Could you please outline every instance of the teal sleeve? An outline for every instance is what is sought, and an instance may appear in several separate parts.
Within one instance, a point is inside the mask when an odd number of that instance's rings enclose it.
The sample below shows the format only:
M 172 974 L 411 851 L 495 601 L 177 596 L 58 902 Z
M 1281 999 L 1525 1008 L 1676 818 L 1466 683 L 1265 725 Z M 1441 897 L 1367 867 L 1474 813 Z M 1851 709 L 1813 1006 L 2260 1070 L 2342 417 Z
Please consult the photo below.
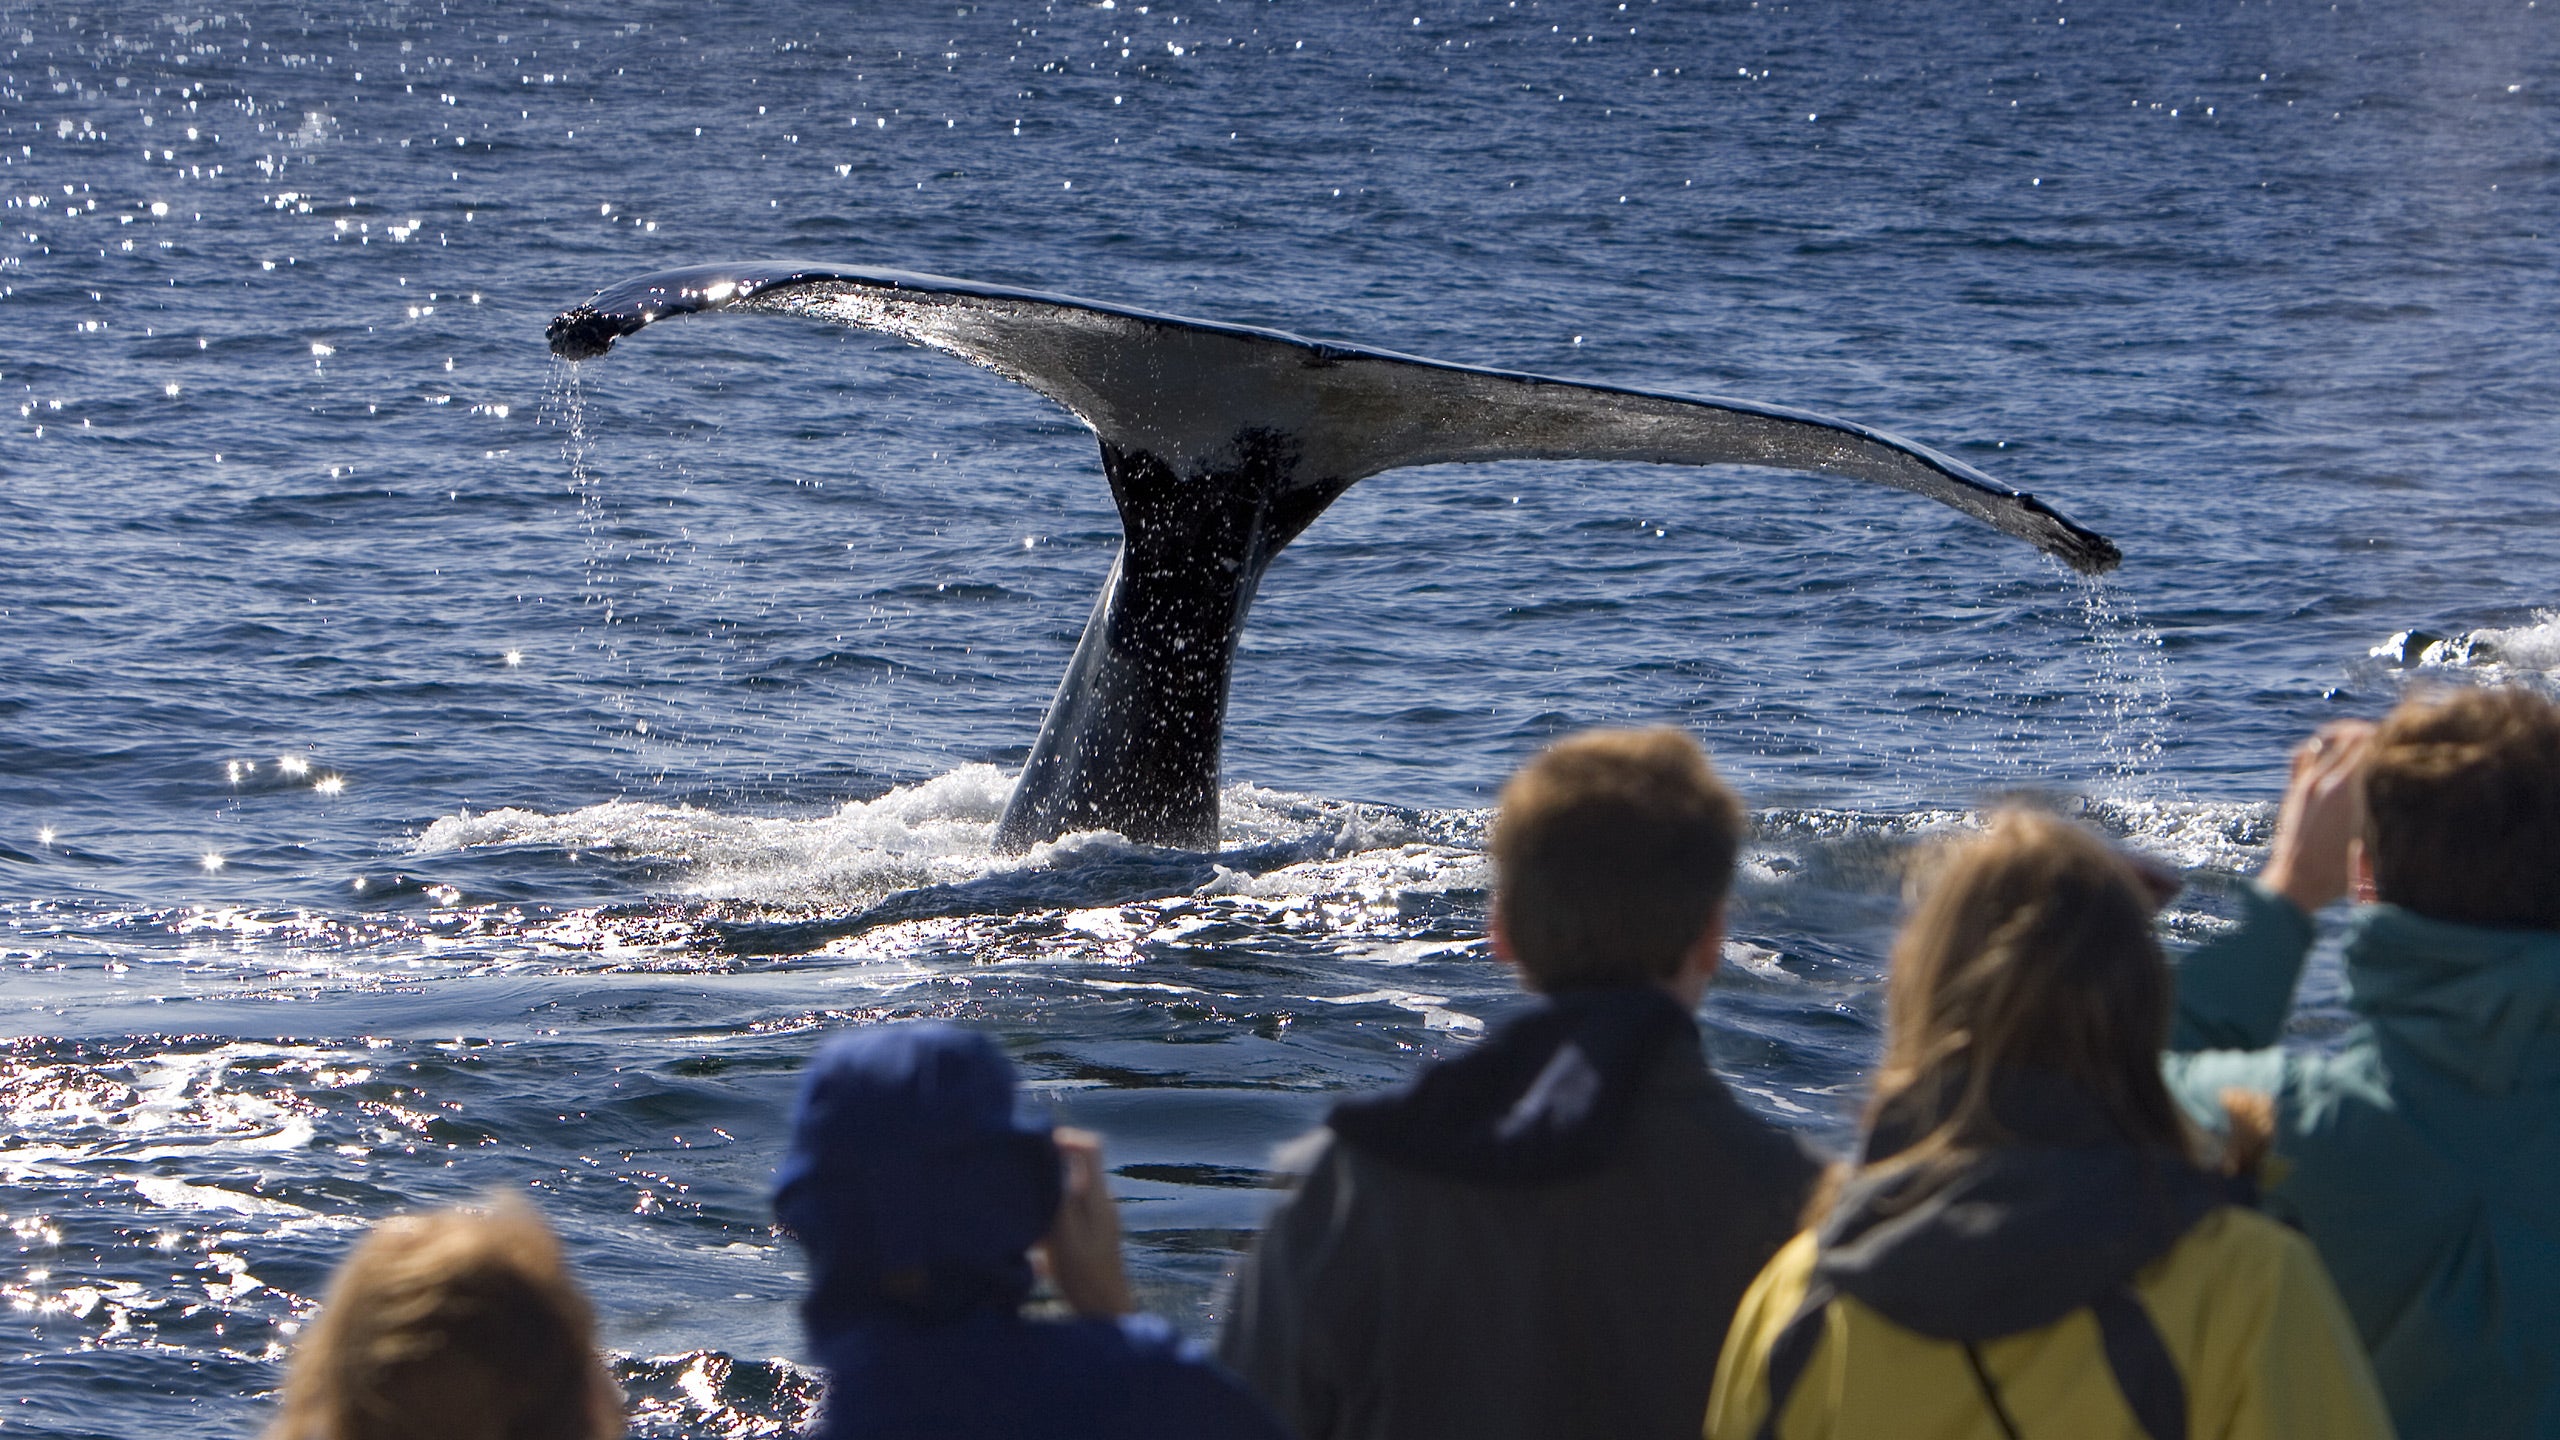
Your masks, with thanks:
M 2170 1047 L 2173 1052 L 2261 1049 L 2277 1043 L 2314 936 L 2311 918 L 2290 901 L 2252 883 L 2240 889 L 2242 911 L 2239 926 L 2186 954 L 2176 965 L 2177 1005 Z
M 2191 1122 L 2208 1135 L 2226 1134 L 2228 1122 L 2221 1096 L 2230 1089 L 2262 1093 L 2283 1100 L 2290 1067 L 2302 1060 L 2277 1047 L 2250 1051 L 2220 1050 L 2169 1054 L 2163 1057 L 2163 1074 L 2173 1099 L 2184 1109 Z

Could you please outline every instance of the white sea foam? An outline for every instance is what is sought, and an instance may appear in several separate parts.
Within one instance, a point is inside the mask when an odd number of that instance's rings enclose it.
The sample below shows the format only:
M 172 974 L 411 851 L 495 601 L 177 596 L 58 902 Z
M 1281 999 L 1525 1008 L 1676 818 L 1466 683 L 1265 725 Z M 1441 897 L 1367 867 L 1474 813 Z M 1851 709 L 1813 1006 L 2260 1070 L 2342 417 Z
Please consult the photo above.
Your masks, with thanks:
M 1346 1006 L 1379 1003 L 1410 1011 L 1423 1019 L 1426 1029 L 1472 1035 L 1484 1031 L 1483 1019 L 1449 1008 L 1450 997 L 1391 988 L 1381 988 L 1339 996 L 1312 996 L 1308 998 L 1324 1004 Z
M 1012 779 L 993 766 L 975 764 L 810 818 L 771 817 L 626 801 L 558 813 L 505 809 L 442 817 L 412 847 L 421 858 L 492 847 L 542 847 L 602 853 L 665 864 L 668 894 L 803 912 L 850 913 L 903 891 L 970 882 L 1006 872 L 1061 870 L 1143 854 L 1143 848 L 1105 832 L 1074 833 L 1017 856 L 997 853 L 992 840 Z M 986 960 L 1038 959 L 1068 947 L 1086 960 L 1131 957 L 1221 918 L 1307 931 L 1392 936 L 1413 899 L 1483 891 L 1493 882 L 1484 843 L 1490 811 L 1401 811 L 1237 784 L 1223 795 L 1222 855 L 1190 901 L 1233 910 L 1070 905 L 1050 933 L 1008 936 Z M 2118 795 L 2080 801 L 2078 813 L 2131 845 L 2180 867 L 2245 871 L 2260 859 L 2274 811 L 2268 802 L 2203 802 Z M 1902 812 L 1803 808 L 1760 810 L 1742 862 L 1747 881 L 1781 887 L 1817 852 L 1870 845 L 1887 854 L 1930 836 L 1979 826 L 1980 811 L 1944 807 Z M 917 918 L 836 941 L 828 953 L 885 961 L 954 940 L 992 941 L 957 919 Z M 685 944 L 689 927 L 678 919 L 672 933 L 620 936 L 623 949 Z M 560 949 L 594 951 L 593 937 L 559 936 Z M 578 916 L 548 923 L 584 926 Z
M 2275 801 L 2200 801 L 2107 798 L 2089 801 L 2083 816 L 2122 840 L 2130 847 L 2189 870 L 2207 869 L 2238 873 L 2253 869 L 2263 859 L 2277 812 Z
M 2494 663 L 2512 668 L 2532 670 L 2547 675 L 2560 676 L 2560 610 L 2537 611 L 2531 624 L 2506 628 L 2485 628 L 2472 632 L 2473 650 L 2487 649 Z
M 1271 901 L 1329 899 L 1391 904 L 1398 895 L 1486 889 L 1491 885 L 1490 862 L 1481 852 L 1414 841 L 1388 848 L 1304 861 L 1256 875 L 1219 866 L 1215 877 L 1194 892 L 1204 896 L 1229 895 Z
M 2505 627 L 2484 627 L 2444 636 L 2416 630 L 2398 632 L 2368 652 L 2372 658 L 2414 669 L 2455 669 L 2473 672 L 2490 683 L 2518 680 L 2541 683 L 2560 682 L 2560 610 L 2541 609 L 2525 624 Z
M 219 1187 L 193 1184 L 171 1177 L 146 1177 L 134 1181 L 134 1188 L 141 1196 L 163 1211 L 196 1213 L 223 1212 L 255 1217 L 304 1217 L 312 1213 L 303 1207 Z M 237 1278 L 248 1279 L 253 1289 L 257 1282 L 242 1271 Z
M 1722 948 L 1721 957 L 1724 964 L 1748 973 L 1759 979 L 1784 984 L 1801 984 L 1800 978 L 1783 968 L 1778 951 L 1743 941 L 1727 939 Z
M 865 904 L 895 891 L 976 878 L 1002 866 L 1039 863 L 1055 846 L 1019 858 L 996 856 L 991 839 L 1012 781 L 992 765 L 967 765 L 913 786 L 899 787 L 873 800 L 847 802 L 831 815 L 809 819 L 746 816 L 682 806 L 616 801 L 555 815 L 513 808 L 443 817 L 429 826 L 412 847 L 421 856 L 494 846 L 533 846 L 603 852 L 680 866 L 679 892 L 703 898 L 782 903 Z
M 992 840 L 1013 782 L 1009 773 L 974 763 L 815 818 L 758 817 L 677 805 L 616 801 L 556 814 L 512 807 L 436 819 L 413 843 L 412 854 L 426 857 L 492 847 L 546 847 L 667 863 L 676 870 L 669 889 L 684 896 L 785 906 L 859 907 L 899 891 L 968 881 L 1004 870 L 1035 870 L 1136 853 L 1141 848 L 1108 831 L 1071 833 L 1017 856 L 997 853 Z M 1222 795 L 1222 846 L 1231 851 L 1286 844 L 1321 851 L 1320 858 L 1257 875 L 1222 867 L 1201 892 L 1283 900 L 1347 892 L 1386 896 L 1397 891 L 1474 888 L 1486 883 L 1482 860 L 1469 842 L 1481 835 L 1482 818 L 1470 812 L 1407 813 L 1237 784 Z

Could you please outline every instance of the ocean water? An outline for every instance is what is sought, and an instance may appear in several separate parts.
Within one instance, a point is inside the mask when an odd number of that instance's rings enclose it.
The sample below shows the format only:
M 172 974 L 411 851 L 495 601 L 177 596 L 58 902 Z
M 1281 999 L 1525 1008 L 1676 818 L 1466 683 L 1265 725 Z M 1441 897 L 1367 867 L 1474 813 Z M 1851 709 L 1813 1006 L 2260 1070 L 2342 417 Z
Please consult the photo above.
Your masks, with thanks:
M 831 1029 L 941 1015 L 996 1032 L 1058 1115 L 1105 1132 L 1141 1296 L 1197 1334 L 1263 1207 L 1268 1153 L 1347 1090 L 1397 1081 L 1519 1003 L 1484 946 L 1486 806 L 1518 761 L 1578 725 L 1668 721 L 1697 733 L 1755 809 L 1725 974 L 1703 1012 L 1716 1059 L 1764 1111 L 1836 1143 L 1874 1050 L 1903 856 L 2007 792 L 2036 792 L 2191 871 L 2169 931 L 2202 934 L 2262 855 L 2287 746 L 2321 720 L 2377 714 L 2413 681 L 2553 684 L 2560 671 L 2559 17 L 2532 0 L 2448 3 L 1478 4 L 274 5 L 0 7 L 0 1155 L 0 1427 L 49 1436 L 251 1435 L 331 1266 L 370 1219 L 520 1187 L 564 1229 L 648 1436 L 784 1434 L 811 1403 L 792 1306 L 802 1275 L 764 1200 L 798 1066 Z M 1531 463 L 1397 471 L 1358 486 L 1272 568 L 1235 673 L 1220 850 L 1174 854 L 1094 834 L 999 858 L 988 837 L 1118 536 L 1089 435 L 1039 398 L 934 353 L 771 316 L 666 325 L 576 369 L 545 354 L 543 323 L 609 281 L 680 263 L 765 257 L 899 266 L 1596 381 L 1773 400 L 1884 426 L 1963 457 L 2119 541 L 2125 566 L 2096 586 L 1915 497 L 1778 472 Z M 2313 1043 L 2345 1023 L 2323 960 L 2296 1026 Z

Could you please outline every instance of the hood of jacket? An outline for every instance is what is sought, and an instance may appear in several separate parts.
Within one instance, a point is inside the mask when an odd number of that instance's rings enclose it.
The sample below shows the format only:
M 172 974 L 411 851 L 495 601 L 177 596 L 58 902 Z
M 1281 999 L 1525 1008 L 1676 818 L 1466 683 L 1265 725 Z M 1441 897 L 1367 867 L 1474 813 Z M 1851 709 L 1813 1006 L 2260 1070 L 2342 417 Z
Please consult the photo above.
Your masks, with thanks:
M 2378 904 L 2359 908 L 2352 920 L 2344 952 L 2350 1005 L 2379 1030 L 2484 1093 L 2511 1094 L 2531 1075 L 2560 1076 L 2560 932 L 2471 926 L 2430 919 L 2397 906 Z
M 871 1319 L 945 1320 L 977 1310 L 1011 1311 L 1028 1295 L 1033 1280 L 1025 1251 L 1050 1228 L 1062 1194 L 1061 1162 L 1046 1125 L 1015 1117 L 1016 1080 L 1010 1063 L 987 1037 L 952 1025 L 919 1023 L 861 1029 L 823 1048 L 811 1064 L 793 1120 L 790 1148 L 776 1175 L 775 1213 L 809 1255 L 813 1275 L 803 1317 L 818 1340 Z
M 1935 1127 L 1928 1115 L 1885 1116 L 1870 1132 L 1859 1175 L 1848 1183 L 1820 1232 L 1816 1275 L 1902 1327 L 1937 1339 L 1976 1341 L 2042 1328 L 2125 1286 L 2142 1267 L 2164 1254 L 2209 1211 L 2235 1197 L 2231 1183 L 2200 1171 L 2183 1157 L 2122 1141 L 2097 1104 L 2058 1076 L 2016 1075 L 1994 1082 L 1993 1112 L 2019 1142 L 1986 1150 L 1946 1168 L 1879 1166 Z
M 1570 990 L 1550 996 L 1461 1055 L 1428 1068 L 1406 1088 L 1337 1105 L 1327 1123 L 1342 1144 L 1427 1174 L 1492 1184 L 1541 1184 L 1588 1174 L 1605 1166 L 1633 1113 L 1638 1093 L 1661 1060 L 1685 1048 L 1694 1061 L 1699 1052 L 1699 1031 L 1689 1012 L 1659 987 L 1633 986 Z

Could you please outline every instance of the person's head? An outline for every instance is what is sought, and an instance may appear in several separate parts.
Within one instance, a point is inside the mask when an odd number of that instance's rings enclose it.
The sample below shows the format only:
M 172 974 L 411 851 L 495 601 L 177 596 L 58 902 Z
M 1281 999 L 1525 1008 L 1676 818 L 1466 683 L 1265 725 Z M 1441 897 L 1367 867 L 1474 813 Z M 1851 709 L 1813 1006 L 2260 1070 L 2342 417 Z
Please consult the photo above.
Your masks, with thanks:
M 1526 765 L 1504 786 L 1491 847 L 1496 873 L 1495 920 L 1498 942 L 1532 987 L 1541 990 L 1673 982 L 1720 921 L 1744 827 L 1740 802 L 1685 731 L 1658 728 L 1590 731 L 1558 741 Z
M 2362 842 L 2375 897 L 2432 919 L 2492 927 L 2560 929 L 2560 730 L 2560 705 L 2520 688 L 2467 687 L 2410 697 L 2380 723 L 2366 761 L 2367 822 Z
M 1025 1252 L 1051 1228 L 1063 1195 L 1061 1157 L 1047 1125 L 1017 1117 L 1014 1068 L 992 1041 L 975 1032 L 936 1021 L 860 1028 L 823 1047 L 809 1067 L 794 1121 L 789 1151 L 776 1175 L 775 1213 L 811 1257 L 811 1291 L 803 1315 L 819 1333 L 875 1316 L 946 1317 L 981 1307 L 1016 1307 L 1030 1292 L 1033 1275 Z
M 1904 1153 L 1913 1161 L 1975 1150 L 2010 1139 L 1991 1109 L 1994 1080 L 2026 1072 L 2069 1082 L 2131 1143 L 2184 1152 L 2193 1144 L 2161 1076 L 2158 1058 L 2168 1039 L 2174 995 L 2172 978 L 2150 928 L 2154 904 L 2134 866 L 2096 833 L 2050 814 L 2009 808 L 1994 815 L 1985 833 L 1946 844 L 1915 876 L 1916 903 L 1895 945 L 1888 985 L 1887 1041 L 1869 1112 L 1871 1121 L 1909 1100 L 1936 1124 Z
M 527 1203 L 510 1197 L 484 1212 L 454 1210 L 390 1220 L 376 1227 L 339 1268 L 317 1318 L 295 1347 L 278 1417 L 267 1440 L 614 1440 L 625 1433 L 620 1398 L 596 1351 L 592 1311 L 565 1267 L 558 1239 Z

